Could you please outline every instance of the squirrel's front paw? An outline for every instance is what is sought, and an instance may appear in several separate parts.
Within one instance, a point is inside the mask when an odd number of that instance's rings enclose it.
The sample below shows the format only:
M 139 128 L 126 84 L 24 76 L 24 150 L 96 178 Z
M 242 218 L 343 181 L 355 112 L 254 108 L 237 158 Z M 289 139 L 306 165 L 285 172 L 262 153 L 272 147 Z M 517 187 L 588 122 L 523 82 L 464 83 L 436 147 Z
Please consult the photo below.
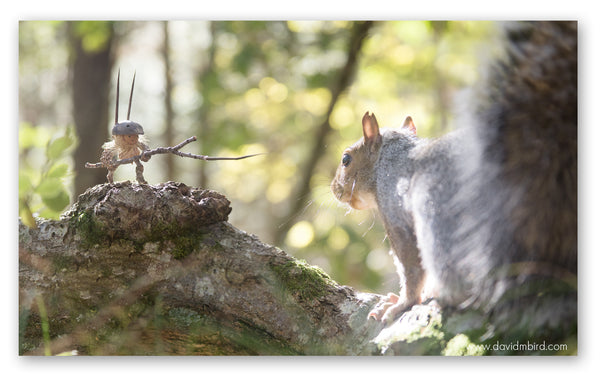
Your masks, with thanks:
M 372 311 L 368 314 L 368 318 L 373 318 L 378 321 L 381 321 L 385 323 L 391 323 L 396 317 L 398 315 L 411 308 L 415 303 L 410 302 L 401 300 L 399 296 L 393 293 L 388 293 L 388 295 L 380 301 Z

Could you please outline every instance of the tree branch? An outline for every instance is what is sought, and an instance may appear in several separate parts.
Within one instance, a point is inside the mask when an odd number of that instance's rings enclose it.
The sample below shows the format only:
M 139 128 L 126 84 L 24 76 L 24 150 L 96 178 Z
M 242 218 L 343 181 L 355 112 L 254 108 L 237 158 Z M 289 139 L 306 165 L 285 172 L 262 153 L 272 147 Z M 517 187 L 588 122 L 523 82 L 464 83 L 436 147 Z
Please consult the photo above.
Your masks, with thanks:
M 253 154 L 236 157 L 214 157 L 183 152 L 179 151 L 182 147 L 198 139 L 194 136 L 191 137 L 176 145 L 171 147 L 160 147 L 144 151 L 139 155 L 130 158 L 118 160 L 113 162 L 111 167 L 116 167 L 120 165 L 132 163 L 151 156 L 159 154 L 167 154 L 169 153 L 184 157 L 208 161 L 221 160 L 239 160 L 263 154 L 264 153 Z M 101 162 L 96 163 L 85 163 L 85 168 L 109 168 Z

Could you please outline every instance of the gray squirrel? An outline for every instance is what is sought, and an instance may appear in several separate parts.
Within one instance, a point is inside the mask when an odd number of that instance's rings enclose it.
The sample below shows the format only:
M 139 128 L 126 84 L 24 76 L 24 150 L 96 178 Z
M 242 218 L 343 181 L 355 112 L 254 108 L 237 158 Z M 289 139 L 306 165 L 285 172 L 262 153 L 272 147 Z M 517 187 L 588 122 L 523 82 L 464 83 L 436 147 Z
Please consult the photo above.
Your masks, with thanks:
M 336 198 L 356 209 L 377 208 L 393 251 L 400 263 L 401 295 L 389 294 L 369 315 L 386 322 L 421 302 L 425 279 L 434 287 L 433 296 L 442 304 L 459 308 L 474 307 L 482 309 L 500 323 L 507 318 L 506 312 L 533 314 L 537 323 L 530 326 L 576 326 L 577 310 L 577 22 L 524 22 L 511 24 L 505 27 L 505 55 L 489 66 L 486 78 L 474 91 L 472 107 L 457 130 L 434 140 L 418 139 L 413 119 L 409 116 L 400 129 L 380 129 L 375 116 L 367 112 L 362 119 L 363 138 L 344 151 L 331 188 Z
M 376 117 L 368 112 L 362 117 L 363 138 L 345 150 L 331 187 L 337 199 L 348 204 L 355 209 L 378 209 L 398 265 L 402 291 L 400 295 L 390 294 L 369 316 L 389 321 L 398 314 L 421 302 L 429 265 L 435 263 L 427 258 L 432 255 L 419 251 L 433 246 L 440 238 L 431 233 L 442 229 L 443 225 L 438 227 L 428 221 L 435 221 L 434 214 L 449 202 L 457 187 L 450 187 L 456 175 L 461 144 L 455 133 L 432 141 L 417 139 L 415 123 L 409 115 L 400 129 L 380 129 Z

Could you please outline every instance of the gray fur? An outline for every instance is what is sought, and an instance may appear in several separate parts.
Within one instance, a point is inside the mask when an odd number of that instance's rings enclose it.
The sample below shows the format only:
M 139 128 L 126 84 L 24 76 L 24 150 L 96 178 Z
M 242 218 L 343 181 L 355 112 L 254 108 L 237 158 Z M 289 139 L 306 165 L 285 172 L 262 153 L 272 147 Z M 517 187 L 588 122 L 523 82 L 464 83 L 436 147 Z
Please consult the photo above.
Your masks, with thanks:
M 426 274 L 436 283 L 441 303 L 460 307 L 473 306 L 488 311 L 498 327 L 510 310 L 538 313 L 541 322 L 561 323 L 564 318 L 567 327 L 576 322 L 577 232 L 577 22 L 534 22 L 511 25 L 506 29 L 506 57 L 490 66 L 488 78 L 474 91 L 472 111 L 462 117 L 463 128 L 436 140 L 419 140 L 404 131 L 384 130 L 379 155 L 371 171 L 371 163 L 359 174 L 375 178 L 375 194 L 377 205 L 393 250 L 403 266 L 403 297 L 411 306 Z M 558 293 L 544 287 L 562 286 Z

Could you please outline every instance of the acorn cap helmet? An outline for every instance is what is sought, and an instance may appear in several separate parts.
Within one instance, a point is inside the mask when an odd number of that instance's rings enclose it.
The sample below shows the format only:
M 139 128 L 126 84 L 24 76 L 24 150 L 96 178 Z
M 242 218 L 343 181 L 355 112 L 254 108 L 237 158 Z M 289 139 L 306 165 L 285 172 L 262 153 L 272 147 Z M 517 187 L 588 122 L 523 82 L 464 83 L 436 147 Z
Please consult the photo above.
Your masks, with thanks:
M 115 124 L 112 129 L 112 135 L 143 135 L 144 133 L 143 127 L 139 124 L 130 120 L 129 121 L 130 116 L 131 106 L 134 87 L 135 81 L 135 73 L 134 73 L 128 107 L 127 120 L 119 123 L 118 120 L 119 94 L 120 70 L 119 70 L 117 82 L 116 104 L 115 113 Z

